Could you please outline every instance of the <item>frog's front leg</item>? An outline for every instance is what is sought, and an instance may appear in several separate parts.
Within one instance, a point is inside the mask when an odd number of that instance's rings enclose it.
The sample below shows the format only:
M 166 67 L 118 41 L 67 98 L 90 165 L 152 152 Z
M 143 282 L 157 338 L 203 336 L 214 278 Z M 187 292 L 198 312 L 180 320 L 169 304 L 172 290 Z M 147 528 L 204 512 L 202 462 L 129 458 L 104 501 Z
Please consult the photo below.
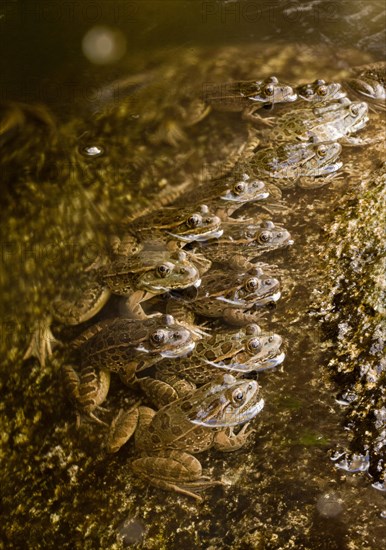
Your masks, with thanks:
M 262 124 L 270 127 L 274 126 L 277 117 L 263 117 L 256 112 L 262 108 L 261 104 L 256 105 L 252 104 L 244 109 L 242 113 L 242 119 L 249 122 L 253 124 Z
M 214 447 L 218 450 L 225 452 L 229 452 L 237 450 L 241 448 L 246 442 L 249 436 L 257 430 L 252 429 L 247 431 L 249 424 L 249 422 L 242 427 L 242 429 L 235 435 L 233 427 L 223 430 L 219 432 L 215 435 Z
M 162 489 L 176 492 L 193 498 L 201 502 L 203 498 L 192 490 L 200 490 L 211 486 L 224 485 L 222 481 L 210 481 L 206 476 L 202 476 L 202 467 L 200 462 L 193 456 L 183 451 L 169 450 L 164 450 L 152 456 L 147 456 L 136 459 L 132 462 L 132 470 L 139 476 L 147 481 L 151 484 Z

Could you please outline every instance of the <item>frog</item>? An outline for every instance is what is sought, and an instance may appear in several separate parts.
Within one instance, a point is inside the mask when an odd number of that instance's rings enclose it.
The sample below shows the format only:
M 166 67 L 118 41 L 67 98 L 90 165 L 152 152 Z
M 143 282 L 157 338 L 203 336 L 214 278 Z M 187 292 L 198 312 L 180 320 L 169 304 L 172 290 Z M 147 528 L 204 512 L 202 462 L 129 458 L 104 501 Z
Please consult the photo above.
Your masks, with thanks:
M 200 285 L 202 272 L 210 268 L 211 262 L 198 254 L 187 253 L 180 251 L 173 253 L 166 249 L 159 248 L 151 250 L 146 249 L 132 258 L 120 258 L 82 274 L 77 282 L 78 287 L 75 292 L 73 288 L 64 289 L 51 304 L 50 313 L 40 323 L 32 338 L 24 357 L 36 356 L 43 367 L 47 358 L 52 356 L 54 345 L 60 344 L 51 331 L 51 325 L 54 320 L 66 325 L 75 326 L 90 320 L 102 310 L 112 294 L 128 297 L 122 308 L 126 310 L 126 314 L 138 319 L 147 318 L 141 304 L 157 295 L 178 288 L 187 288 L 192 285 Z M 190 260 L 195 258 L 195 264 Z
M 211 211 L 223 221 L 229 218 L 238 209 L 244 204 L 251 202 L 257 202 L 264 201 L 270 196 L 270 192 L 265 183 L 261 180 L 253 178 L 247 173 L 243 173 L 238 178 L 229 177 L 211 181 L 206 181 L 200 186 L 183 195 L 183 197 L 173 203 L 174 206 L 182 205 L 187 203 L 196 204 L 203 201 L 208 205 Z
M 283 143 L 260 149 L 255 154 L 248 164 L 258 177 L 272 178 L 276 185 L 282 189 L 288 189 L 296 186 L 308 189 L 317 188 L 325 185 L 338 175 L 337 172 L 344 164 L 338 160 L 342 150 L 342 145 L 337 142 L 328 142 L 326 143 Z
M 373 63 L 354 68 L 352 78 L 347 79 L 342 83 L 349 93 L 368 102 L 370 109 L 384 111 L 386 110 L 386 63 L 384 60 L 379 62 Z
M 291 103 L 297 99 L 297 94 L 293 87 L 288 84 L 279 81 L 277 77 L 272 76 L 270 77 L 256 81 L 239 81 L 222 84 L 211 84 L 206 87 L 203 98 L 214 110 L 221 111 L 242 112 L 242 118 L 246 121 L 270 126 L 272 123 L 272 117 L 262 117 L 256 112 L 263 108 L 272 108 L 275 104 L 284 103 Z
M 314 143 L 335 141 L 339 140 L 341 144 L 350 145 L 360 145 L 367 142 L 351 136 L 366 125 L 368 121 L 368 106 L 366 102 L 352 102 L 346 96 L 340 100 L 326 105 L 310 108 L 304 108 L 286 112 L 276 119 L 276 123 L 272 129 L 264 132 L 267 140 L 279 142 L 290 142 L 301 141 Z
M 131 461 L 131 468 L 135 474 L 155 487 L 176 492 L 193 498 L 198 501 L 203 501 L 197 491 L 217 485 L 223 485 L 222 481 L 216 481 L 202 475 L 202 464 L 192 455 L 212 449 L 227 452 L 239 449 L 244 445 L 254 430 L 248 430 L 249 424 L 263 409 L 264 403 L 259 384 L 254 380 L 237 379 L 227 372 L 218 377 L 186 396 L 169 403 L 157 411 L 149 407 L 140 406 L 127 414 L 120 414 L 119 422 L 115 423 L 114 429 L 118 434 L 120 442 L 124 442 L 122 435 L 122 424 L 128 429 L 129 439 L 134 433 L 135 450 L 140 456 Z M 114 434 L 110 434 L 108 449 L 117 451 Z M 234 429 L 239 426 L 243 426 L 236 434 Z
M 252 221 L 248 219 L 235 223 L 223 223 L 224 234 L 217 240 L 212 240 L 197 246 L 195 250 L 200 251 L 213 263 L 228 264 L 235 266 L 244 266 L 265 253 L 285 247 L 291 246 L 294 242 L 290 234 L 281 224 L 275 223 L 270 219 L 256 219 Z
M 271 265 L 263 264 L 246 269 L 238 267 L 234 268 L 213 267 L 203 275 L 201 286 L 192 292 L 186 293 L 172 294 L 167 303 L 167 311 L 175 315 L 178 320 L 188 319 L 191 323 L 197 314 L 212 318 L 220 318 L 231 325 L 242 326 L 256 320 L 262 316 L 263 306 L 274 303 L 280 298 L 281 294 L 279 280 L 273 277 Z
M 210 238 L 215 238 L 222 235 L 221 219 L 210 211 L 207 205 L 203 204 L 198 206 L 194 205 L 183 208 L 175 206 L 166 207 L 152 213 L 140 217 L 134 220 L 122 221 L 123 237 L 116 237 L 112 245 L 112 253 L 116 255 L 128 255 L 140 251 L 143 242 L 154 242 L 163 243 L 172 250 L 194 241 L 204 241 Z
M 285 354 L 281 349 L 282 341 L 281 335 L 263 332 L 260 326 L 256 324 L 249 324 L 244 327 L 231 330 L 221 330 L 199 341 L 191 354 L 187 358 L 182 358 L 176 363 L 165 359 L 159 362 L 156 367 L 156 378 L 172 386 L 175 390 L 174 395 L 175 399 L 192 391 L 196 386 L 208 383 L 219 374 L 222 370 L 230 373 L 236 377 L 249 373 L 257 373 L 274 368 L 284 362 Z M 165 392 L 161 393 L 158 389 L 156 396 L 160 396 L 168 402 L 173 398 Z M 140 381 L 141 388 L 146 390 L 147 385 Z M 154 399 L 150 392 L 147 392 L 150 399 Z M 163 400 L 161 404 L 167 404 Z
M 177 323 L 171 315 L 158 314 L 142 320 L 119 317 L 111 318 L 92 325 L 71 342 L 69 346 L 70 351 L 79 353 L 81 367 L 88 366 L 105 369 L 111 372 L 122 373 L 127 383 L 135 379 L 136 369 L 143 370 L 155 364 L 162 358 L 178 358 L 190 353 L 194 348 L 197 340 L 203 335 L 185 322 Z
M 339 82 L 329 82 L 329 83 L 322 79 L 318 79 L 310 83 L 298 85 L 295 89 L 298 95 L 299 104 L 306 102 L 311 105 L 316 105 L 318 106 L 337 101 L 347 96 Z

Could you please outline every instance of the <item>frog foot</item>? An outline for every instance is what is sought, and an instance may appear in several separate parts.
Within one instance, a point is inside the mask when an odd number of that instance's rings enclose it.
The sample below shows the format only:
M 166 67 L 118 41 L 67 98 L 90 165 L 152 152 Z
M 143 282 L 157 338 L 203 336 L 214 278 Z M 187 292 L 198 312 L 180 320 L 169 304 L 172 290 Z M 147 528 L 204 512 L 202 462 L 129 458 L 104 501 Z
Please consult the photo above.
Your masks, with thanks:
M 236 435 L 234 432 L 233 427 L 218 433 L 216 437 L 215 445 L 216 449 L 225 452 L 231 452 L 239 449 L 244 446 L 249 436 L 256 431 L 255 429 L 247 430 L 250 424 L 248 421 Z
M 52 319 L 49 315 L 42 320 L 38 321 L 36 328 L 34 329 L 33 334 L 28 347 L 23 357 L 23 361 L 31 357 L 36 357 L 43 368 L 46 364 L 46 359 L 52 355 L 52 351 L 53 345 L 61 343 L 54 337 L 50 327 Z
M 147 456 L 137 459 L 132 462 L 132 468 L 134 472 L 154 486 L 158 487 L 162 489 L 176 492 L 191 497 L 200 502 L 204 499 L 194 491 L 202 490 L 211 486 L 224 485 L 223 481 L 212 481 L 205 476 L 202 476 L 202 468 L 200 462 L 193 456 L 185 452 L 173 450 L 168 450 L 160 452 L 153 456 Z
M 265 125 L 269 127 L 273 127 L 276 121 L 276 117 L 263 117 L 255 112 L 261 107 L 259 106 L 253 105 L 245 110 L 242 115 L 242 119 L 249 122 L 253 124 L 261 124 Z

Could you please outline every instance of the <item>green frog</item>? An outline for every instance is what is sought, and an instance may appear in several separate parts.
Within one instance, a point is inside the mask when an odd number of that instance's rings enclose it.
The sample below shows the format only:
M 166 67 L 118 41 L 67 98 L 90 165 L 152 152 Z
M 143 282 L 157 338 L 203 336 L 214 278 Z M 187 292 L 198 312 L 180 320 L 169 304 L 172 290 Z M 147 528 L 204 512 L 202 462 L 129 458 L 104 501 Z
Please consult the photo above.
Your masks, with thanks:
M 177 364 L 165 359 L 158 363 L 156 369 L 156 378 L 169 384 L 175 389 L 175 398 L 180 397 L 191 390 L 194 385 L 201 385 L 209 382 L 218 375 L 221 369 L 231 372 L 235 377 L 246 373 L 259 372 L 276 367 L 283 362 L 285 355 L 281 350 L 282 340 L 280 335 L 272 333 L 263 333 L 260 327 L 256 324 L 250 324 L 236 330 L 225 330 L 217 331 L 212 335 L 199 341 L 192 353 L 188 357 L 180 359 Z M 140 386 L 144 390 L 144 383 Z M 170 400 L 169 395 L 165 399 Z
M 279 142 L 288 142 L 301 141 L 314 143 L 335 141 L 340 140 L 341 143 L 349 145 L 357 145 L 365 143 L 351 136 L 366 125 L 368 121 L 368 105 L 364 102 L 351 102 L 347 97 L 340 100 L 321 107 L 299 109 L 283 113 L 277 120 L 273 128 L 265 133 L 268 140 Z
M 263 254 L 269 251 L 292 245 L 293 241 L 289 232 L 281 225 L 267 219 L 253 221 L 247 220 L 236 223 L 223 223 L 224 234 L 218 239 L 204 243 L 195 249 L 200 250 L 208 259 L 214 263 L 227 263 L 239 266 L 248 265 L 248 261 L 251 261 Z
M 276 185 L 284 189 L 293 187 L 296 183 L 299 187 L 308 188 L 317 188 L 329 183 L 333 177 L 336 177 L 336 173 L 344 164 L 338 160 L 342 150 L 341 144 L 337 142 L 329 142 L 327 143 L 287 143 L 275 145 L 258 150 L 249 162 L 250 167 L 258 177 L 272 178 Z
M 344 83 L 344 85 L 348 91 L 361 99 L 363 99 L 369 103 L 369 107 L 375 110 L 386 111 L 386 61 L 381 61 L 375 63 L 355 68 L 353 78 L 347 79 Z
M 262 80 L 256 81 L 242 81 L 219 84 L 208 85 L 204 94 L 204 99 L 214 110 L 223 111 L 242 112 L 243 119 L 253 123 L 260 123 L 268 125 L 272 125 L 272 117 L 266 118 L 259 115 L 257 111 L 263 107 L 270 108 L 276 104 L 294 102 L 297 98 L 297 94 L 291 86 L 279 81 L 275 76 L 271 76 Z
M 265 407 L 259 386 L 255 380 L 238 380 L 228 373 L 218 377 L 190 394 L 164 406 L 157 412 L 148 407 L 140 407 L 126 414 L 120 414 L 119 421 L 114 424 L 114 433 L 110 434 L 107 449 L 116 451 L 118 446 L 114 442 L 118 438 L 121 444 L 128 440 L 122 434 L 126 429 L 130 436 L 135 433 L 135 449 L 142 455 L 132 461 L 132 470 L 144 480 L 157 487 L 192 497 L 199 501 L 203 500 L 195 491 L 215 485 L 223 485 L 219 482 L 202 475 L 202 468 L 200 463 L 193 455 L 213 448 L 220 451 L 232 451 L 241 448 L 254 430 L 248 430 L 249 422 Z M 238 433 L 234 433 L 234 427 L 244 425 Z
M 226 269 L 213 267 L 203 275 L 201 285 L 193 292 L 174 294 L 178 299 L 170 298 L 167 305 L 167 310 L 181 320 L 194 318 L 194 313 L 208 317 L 221 318 L 229 324 L 240 326 L 253 322 L 261 316 L 263 306 L 276 302 L 281 296 L 279 280 L 273 277 L 271 272 L 272 268 L 265 263 L 258 266 L 248 267 L 248 269 L 242 268 Z

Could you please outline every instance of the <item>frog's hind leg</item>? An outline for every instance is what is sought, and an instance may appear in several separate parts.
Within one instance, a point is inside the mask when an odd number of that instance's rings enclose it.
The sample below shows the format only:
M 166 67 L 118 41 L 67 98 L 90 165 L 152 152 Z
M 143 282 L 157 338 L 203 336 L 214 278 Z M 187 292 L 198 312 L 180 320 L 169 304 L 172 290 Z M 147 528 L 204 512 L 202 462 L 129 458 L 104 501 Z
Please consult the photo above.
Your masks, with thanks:
M 162 489 L 176 492 L 193 498 L 200 502 L 203 498 L 194 491 L 202 490 L 211 486 L 225 485 L 220 481 L 210 481 L 206 476 L 202 476 L 202 468 L 200 462 L 194 457 L 188 453 L 174 450 L 167 450 L 158 453 L 156 456 L 148 456 L 137 459 L 132 462 L 132 468 L 134 472 L 151 484 Z
M 51 316 L 48 316 L 38 322 L 34 330 L 27 349 L 23 357 L 23 360 L 27 360 L 31 357 L 36 357 L 42 367 L 45 367 L 47 357 L 51 357 L 53 345 L 60 343 L 54 336 L 50 328 L 52 320 Z

